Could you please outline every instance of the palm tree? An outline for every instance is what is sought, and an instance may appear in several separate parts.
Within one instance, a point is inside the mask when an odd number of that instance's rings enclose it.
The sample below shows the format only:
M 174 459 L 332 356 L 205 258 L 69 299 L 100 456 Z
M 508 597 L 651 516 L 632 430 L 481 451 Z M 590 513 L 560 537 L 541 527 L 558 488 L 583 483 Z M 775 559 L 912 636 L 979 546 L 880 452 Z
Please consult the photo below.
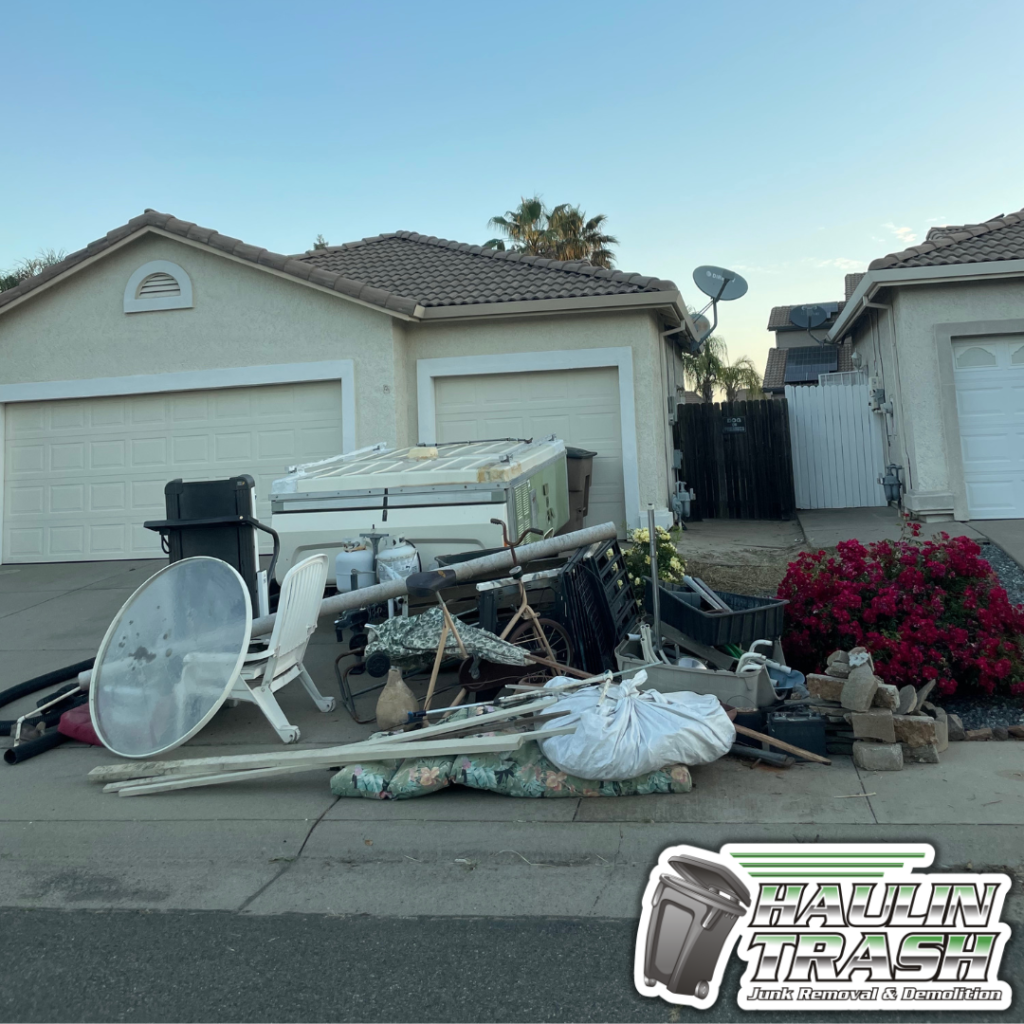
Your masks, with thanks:
M 718 383 L 725 393 L 725 401 L 735 401 L 739 391 L 744 390 L 756 394 L 762 390 L 762 379 L 750 357 L 743 356 L 730 364 L 723 365 L 719 373 Z
M 725 343 L 721 338 L 714 336 L 708 338 L 697 353 L 683 353 L 682 358 L 685 379 L 692 384 L 694 389 L 707 404 L 713 402 L 715 389 L 718 384 L 727 356 Z
M 66 255 L 65 250 L 42 249 L 37 257 L 27 257 L 20 260 L 13 269 L 5 273 L 0 273 L 0 292 L 15 287 L 25 280 L 39 273 L 43 270 L 62 261 Z
M 522 197 L 519 208 L 507 211 L 505 215 L 491 218 L 487 226 L 496 229 L 510 241 L 512 251 L 521 252 L 528 255 L 542 255 L 542 249 L 546 246 L 547 215 L 539 195 L 530 198 Z M 485 247 L 503 251 L 507 248 L 504 239 L 496 237 L 484 243 Z
M 578 206 L 563 203 L 550 210 L 546 209 L 540 197 L 522 198 L 519 207 L 489 221 L 489 227 L 498 230 L 504 237 L 495 237 L 484 243 L 486 247 L 502 251 L 506 248 L 529 255 L 565 261 L 587 261 L 596 266 L 611 269 L 614 263 L 614 253 L 607 246 L 619 244 L 616 238 L 602 231 L 607 216 L 600 214 L 590 219 Z
M 553 209 L 548 216 L 549 247 L 553 258 L 565 261 L 581 260 L 611 270 L 616 255 L 607 246 L 618 244 L 618 239 L 601 231 L 607 218 L 603 213 L 588 219 L 578 206 L 562 204 Z

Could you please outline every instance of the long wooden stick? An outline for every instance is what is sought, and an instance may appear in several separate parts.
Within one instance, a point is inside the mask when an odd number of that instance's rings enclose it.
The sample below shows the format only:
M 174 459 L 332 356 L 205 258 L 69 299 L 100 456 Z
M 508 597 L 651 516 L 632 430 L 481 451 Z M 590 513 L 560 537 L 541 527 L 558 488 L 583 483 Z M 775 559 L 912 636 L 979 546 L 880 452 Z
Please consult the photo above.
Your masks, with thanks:
M 824 757 L 764 734 L 734 723 L 735 731 L 745 736 L 765 742 L 772 746 L 812 761 L 831 766 L 831 761 Z

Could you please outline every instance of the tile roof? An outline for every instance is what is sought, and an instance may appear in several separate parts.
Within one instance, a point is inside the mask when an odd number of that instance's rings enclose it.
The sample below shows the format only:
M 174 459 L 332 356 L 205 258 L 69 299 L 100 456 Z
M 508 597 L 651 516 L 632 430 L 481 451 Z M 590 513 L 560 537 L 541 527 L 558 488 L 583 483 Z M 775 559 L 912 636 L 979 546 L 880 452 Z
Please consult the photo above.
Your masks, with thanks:
M 792 310 L 802 305 L 819 305 L 825 307 L 827 311 L 834 309 L 820 327 L 815 329 L 826 330 L 832 325 L 844 306 L 845 302 L 833 302 L 805 303 L 782 306 L 772 308 L 769 319 L 767 329 L 772 331 L 787 330 L 802 330 L 790 322 L 790 314 Z
M 0 308 L 148 226 L 213 247 L 233 256 L 298 278 L 385 309 L 415 316 L 422 307 L 446 307 L 488 303 L 588 297 L 609 297 L 642 293 L 678 292 L 674 283 L 642 275 L 606 270 L 577 262 L 561 262 L 488 249 L 407 232 L 398 232 L 294 256 L 275 253 L 148 208 L 144 213 L 15 287 L 0 293 Z
M 581 262 L 562 262 L 512 253 L 401 231 L 322 250 L 312 250 L 295 258 L 327 271 L 373 282 L 376 287 L 415 298 L 422 307 L 471 305 L 471 304 L 633 294 L 677 289 L 670 281 L 598 268 Z
M 764 391 L 783 392 L 785 385 L 785 377 L 789 352 L 793 349 L 774 348 L 769 350 L 762 386 Z M 852 349 L 850 345 L 839 345 L 837 353 L 837 372 L 851 371 L 855 369 L 852 362 Z
M 869 265 L 869 270 L 909 268 L 1024 259 L 1024 210 L 1018 212 L 999 216 L 980 224 L 934 228 L 930 230 L 925 242 L 874 260 Z

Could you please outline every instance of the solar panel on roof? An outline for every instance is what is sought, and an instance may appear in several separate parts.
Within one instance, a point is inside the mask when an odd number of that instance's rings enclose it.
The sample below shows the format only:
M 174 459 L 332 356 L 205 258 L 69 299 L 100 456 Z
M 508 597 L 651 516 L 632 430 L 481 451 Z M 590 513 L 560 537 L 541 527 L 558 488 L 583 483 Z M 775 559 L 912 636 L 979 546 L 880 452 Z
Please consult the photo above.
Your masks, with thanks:
M 833 372 L 837 369 L 838 351 L 833 345 L 817 346 L 788 349 L 784 384 L 817 383 L 819 374 Z

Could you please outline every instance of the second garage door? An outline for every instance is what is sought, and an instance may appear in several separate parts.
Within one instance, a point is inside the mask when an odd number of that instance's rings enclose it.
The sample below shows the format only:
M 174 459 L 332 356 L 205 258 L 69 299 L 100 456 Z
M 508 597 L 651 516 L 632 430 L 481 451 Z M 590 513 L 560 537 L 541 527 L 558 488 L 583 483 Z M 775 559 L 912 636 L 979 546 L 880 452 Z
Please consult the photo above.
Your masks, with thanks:
M 442 442 L 512 437 L 539 437 L 554 434 L 569 445 L 596 451 L 587 523 L 615 522 L 623 532 L 626 524 L 618 378 L 618 370 L 612 367 L 565 371 L 532 372 L 440 378 L 435 381 L 437 439 Z
M 973 519 L 997 519 L 1024 518 L 1024 334 L 1008 337 L 981 337 L 954 344 L 955 383 L 965 481 L 969 513 Z
M 335 455 L 342 451 L 341 390 L 338 381 L 320 382 L 132 396 L 8 404 L 6 412 L 3 554 L 4 562 L 42 562 L 161 557 L 159 537 L 141 526 L 143 520 L 164 518 L 164 486 L 170 479 L 217 479 L 247 473 L 256 479 L 259 519 L 270 523 L 269 492 L 273 479 L 284 475 L 290 464 Z

